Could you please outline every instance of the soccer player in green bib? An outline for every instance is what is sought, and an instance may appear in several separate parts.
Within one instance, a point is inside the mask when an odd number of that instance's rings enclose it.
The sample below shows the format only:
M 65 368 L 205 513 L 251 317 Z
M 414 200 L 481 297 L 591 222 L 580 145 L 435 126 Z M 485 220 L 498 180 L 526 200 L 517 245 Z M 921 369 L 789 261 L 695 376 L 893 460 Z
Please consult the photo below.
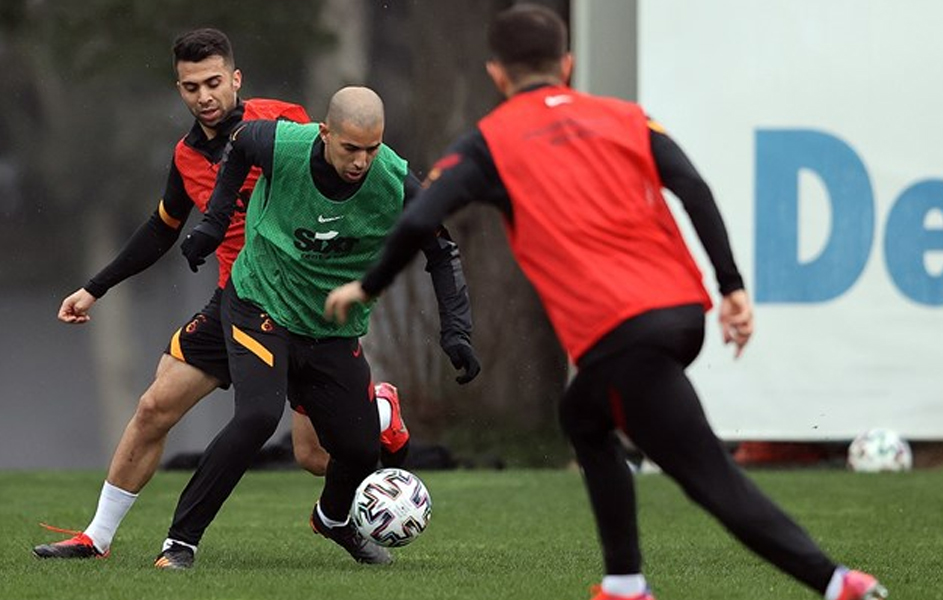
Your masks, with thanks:
M 233 267 L 230 284 L 224 289 L 221 314 L 235 390 L 235 415 L 211 443 L 178 502 L 173 521 L 156 565 L 163 568 L 189 568 L 203 533 L 280 420 L 286 395 L 309 416 L 330 456 L 323 491 L 311 514 L 312 529 L 339 544 L 358 562 L 383 565 L 393 560 L 388 551 L 361 537 L 348 518 L 356 487 L 376 466 L 379 455 L 379 421 L 369 367 L 358 341 L 367 331 L 371 305 L 364 305 L 342 326 L 322 318 L 327 292 L 346 281 L 360 277 L 379 255 L 384 241 L 409 199 L 417 195 L 422 186 L 403 159 L 383 143 L 384 111 L 380 96 L 366 87 L 347 87 L 332 96 L 324 123 L 300 126 L 287 121 L 254 121 L 240 126 L 232 134 L 206 215 L 181 246 L 185 256 L 195 270 L 218 245 L 236 207 L 240 184 L 253 165 L 263 171 L 250 199 L 246 216 L 246 242 Z M 424 246 L 441 316 L 441 346 L 460 373 L 458 383 L 467 383 L 481 371 L 470 341 L 471 323 L 469 300 L 456 246 L 441 226 Z

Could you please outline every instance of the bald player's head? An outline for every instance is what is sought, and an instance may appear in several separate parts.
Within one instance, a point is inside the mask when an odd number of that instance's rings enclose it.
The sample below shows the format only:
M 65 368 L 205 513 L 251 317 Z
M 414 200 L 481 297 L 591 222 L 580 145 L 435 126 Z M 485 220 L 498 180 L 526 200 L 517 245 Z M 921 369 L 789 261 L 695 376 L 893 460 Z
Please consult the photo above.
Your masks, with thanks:
M 329 103 L 326 121 L 331 128 L 343 128 L 344 124 L 348 123 L 361 128 L 384 127 L 384 109 L 382 100 L 371 88 L 353 86 L 340 89 L 332 97 Z
M 345 87 L 334 94 L 330 100 L 325 121 L 320 123 L 321 135 L 325 148 L 325 160 L 334 167 L 340 177 L 349 183 L 357 182 L 364 177 L 377 153 L 382 142 L 384 126 L 384 110 L 382 100 L 373 90 L 365 87 Z

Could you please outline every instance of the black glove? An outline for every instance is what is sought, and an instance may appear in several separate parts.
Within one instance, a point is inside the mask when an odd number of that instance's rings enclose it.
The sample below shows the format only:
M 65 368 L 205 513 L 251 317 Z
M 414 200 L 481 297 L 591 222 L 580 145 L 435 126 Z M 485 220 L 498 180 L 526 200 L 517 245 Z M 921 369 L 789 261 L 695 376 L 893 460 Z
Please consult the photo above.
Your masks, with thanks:
M 181 245 L 181 250 L 187 261 L 191 270 L 197 272 L 199 266 L 205 264 L 205 258 L 216 250 L 223 240 L 224 232 L 220 233 L 210 226 L 208 226 L 204 223 L 200 223 L 189 233 Z
M 479 361 L 472 347 L 466 344 L 461 344 L 448 347 L 444 349 L 452 364 L 457 369 L 464 369 L 464 373 L 456 377 L 456 381 L 460 384 L 466 384 L 473 380 L 480 372 L 481 369 Z

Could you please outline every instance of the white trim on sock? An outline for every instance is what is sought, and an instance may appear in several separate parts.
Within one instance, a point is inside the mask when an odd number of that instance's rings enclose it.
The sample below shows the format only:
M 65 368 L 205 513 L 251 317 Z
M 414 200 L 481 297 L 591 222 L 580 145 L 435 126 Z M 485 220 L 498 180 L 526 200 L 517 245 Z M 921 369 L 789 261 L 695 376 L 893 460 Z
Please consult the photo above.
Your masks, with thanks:
M 627 575 L 607 575 L 603 577 L 601 587 L 608 594 L 629 598 L 644 594 L 648 588 L 644 575 L 640 574 L 631 574 Z
M 383 397 L 377 396 L 376 398 L 376 402 L 380 423 L 380 431 L 383 432 L 391 426 L 392 416 L 392 406 L 389 400 Z
M 95 515 L 84 532 L 91 539 L 98 550 L 103 553 L 109 549 L 118 528 L 139 495 L 128 492 L 105 481 L 103 485 Z
M 317 503 L 316 508 L 319 518 L 323 524 L 329 528 L 333 528 L 345 526 L 349 521 L 349 516 L 343 521 L 337 521 L 326 517 L 320 507 L 320 503 Z
M 844 566 L 840 566 L 835 569 L 826 590 L 824 596 L 825 600 L 837 600 L 842 591 L 844 580 L 844 576 L 848 573 L 848 569 Z
M 178 545 L 190 548 L 195 554 L 197 551 L 197 546 L 178 540 L 170 538 L 166 538 L 162 546 L 162 552 L 165 551 L 173 545 Z

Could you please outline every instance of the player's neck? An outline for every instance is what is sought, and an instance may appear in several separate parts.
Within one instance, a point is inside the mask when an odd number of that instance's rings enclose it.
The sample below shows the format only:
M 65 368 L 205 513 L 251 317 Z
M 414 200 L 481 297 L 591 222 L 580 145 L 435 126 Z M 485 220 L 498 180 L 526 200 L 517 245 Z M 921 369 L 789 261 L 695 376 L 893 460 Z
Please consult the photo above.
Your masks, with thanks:
M 207 139 L 208 140 L 213 140 L 217 134 L 217 129 L 213 128 L 207 126 L 200 122 L 199 124 Z
M 564 85 L 563 81 L 557 77 L 549 76 L 545 74 L 524 77 L 514 82 L 509 88 L 507 95 L 509 97 L 513 96 L 522 91 L 544 85 L 551 86 L 559 86 Z

